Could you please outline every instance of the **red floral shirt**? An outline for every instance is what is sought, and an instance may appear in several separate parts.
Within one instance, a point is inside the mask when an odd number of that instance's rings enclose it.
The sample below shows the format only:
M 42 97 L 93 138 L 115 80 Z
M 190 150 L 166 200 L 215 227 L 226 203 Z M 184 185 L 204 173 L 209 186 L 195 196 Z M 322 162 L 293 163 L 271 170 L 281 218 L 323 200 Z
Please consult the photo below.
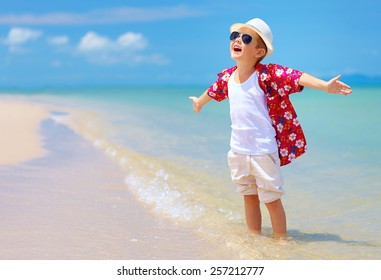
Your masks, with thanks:
M 298 84 L 299 78 L 303 73 L 297 70 L 295 70 L 275 64 L 262 64 L 258 63 L 256 67 L 258 74 L 258 81 L 259 85 L 266 95 L 269 114 L 274 128 L 276 132 L 276 139 L 278 146 L 278 150 L 281 163 L 281 166 L 291 163 L 297 157 L 305 153 L 307 146 L 306 140 L 303 131 L 297 118 L 297 115 L 289 98 L 289 94 L 302 91 L 303 87 Z M 209 87 L 208 95 L 217 101 L 221 101 L 228 98 L 228 82 L 231 75 L 238 67 L 234 66 L 219 73 L 217 81 Z

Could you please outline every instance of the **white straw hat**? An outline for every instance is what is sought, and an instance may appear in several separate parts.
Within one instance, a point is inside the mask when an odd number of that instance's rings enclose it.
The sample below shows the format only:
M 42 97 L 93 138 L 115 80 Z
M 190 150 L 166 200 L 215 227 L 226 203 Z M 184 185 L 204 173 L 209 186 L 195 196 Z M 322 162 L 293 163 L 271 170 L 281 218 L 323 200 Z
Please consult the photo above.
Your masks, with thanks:
M 272 32 L 269 26 L 262 20 L 258 18 L 254 18 L 245 23 L 246 24 L 240 23 L 236 23 L 230 26 L 230 32 L 237 31 L 242 27 L 246 27 L 250 28 L 256 32 L 263 40 L 267 48 L 267 51 L 266 56 L 271 56 L 274 50 L 272 44 L 273 37 Z

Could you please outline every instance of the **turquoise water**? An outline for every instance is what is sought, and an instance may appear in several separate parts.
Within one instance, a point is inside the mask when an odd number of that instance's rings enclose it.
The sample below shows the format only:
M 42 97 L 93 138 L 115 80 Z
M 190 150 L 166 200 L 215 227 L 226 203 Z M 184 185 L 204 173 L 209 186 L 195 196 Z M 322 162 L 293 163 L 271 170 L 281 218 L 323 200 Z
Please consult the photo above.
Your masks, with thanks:
M 290 241 L 281 245 L 271 239 L 271 226 L 267 212 L 263 206 L 264 237 L 249 236 L 245 227 L 241 198 L 230 181 L 229 171 L 226 162 L 226 154 L 229 149 L 230 124 L 227 100 L 220 103 L 211 100 L 200 114 L 193 113 L 189 95 L 199 96 L 205 89 L 200 87 L 176 88 L 80 89 L 25 92 L 20 95 L 31 101 L 47 104 L 55 110 L 69 113 L 53 115 L 56 121 L 67 125 L 102 150 L 123 168 L 126 174 L 125 180 L 121 186 L 130 190 L 142 204 L 149 206 L 157 214 L 192 227 L 194 231 L 207 238 L 213 239 L 234 256 L 245 259 L 381 259 L 381 174 L 381 150 L 379 146 L 381 134 L 380 119 L 381 88 L 354 88 L 352 96 L 342 97 L 306 89 L 300 94 L 293 95 L 292 99 L 307 137 L 308 152 L 292 164 L 283 168 L 284 173 L 286 194 L 283 200 L 287 215 Z

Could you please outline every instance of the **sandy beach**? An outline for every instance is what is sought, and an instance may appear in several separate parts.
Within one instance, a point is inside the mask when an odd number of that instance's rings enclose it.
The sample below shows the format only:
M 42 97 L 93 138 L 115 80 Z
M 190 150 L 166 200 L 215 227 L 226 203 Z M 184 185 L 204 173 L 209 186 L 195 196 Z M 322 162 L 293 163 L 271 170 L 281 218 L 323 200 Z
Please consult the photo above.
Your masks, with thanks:
M 42 106 L 20 102 L 0 102 L 0 129 L 8 133 L 2 133 L 0 149 L 0 217 L 1 221 L 0 234 L 0 259 L 160 259 L 214 259 L 222 257 L 219 252 L 207 250 L 211 245 L 205 240 L 194 234 L 185 226 L 157 216 L 133 198 L 124 185 L 124 175 L 109 158 L 67 127 L 56 123 L 50 118 L 48 109 Z
M 0 129 L 1 133 L 0 142 L 0 147 L 1 151 L 0 156 L 0 165 L 9 164 L 16 164 L 35 158 L 45 155 L 45 151 L 42 145 L 42 139 L 39 133 L 39 123 L 48 116 L 48 111 L 40 105 L 28 104 L 25 102 L 14 102 L 8 101 L 0 103 Z

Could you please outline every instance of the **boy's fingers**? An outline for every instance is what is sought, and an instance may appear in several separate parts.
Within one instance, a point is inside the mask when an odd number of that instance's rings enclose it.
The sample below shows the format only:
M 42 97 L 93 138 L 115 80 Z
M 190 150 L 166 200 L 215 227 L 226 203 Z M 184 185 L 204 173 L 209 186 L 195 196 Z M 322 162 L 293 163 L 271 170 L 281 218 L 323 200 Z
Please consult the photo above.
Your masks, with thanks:
M 198 97 L 190 96 L 189 95 L 188 99 L 193 101 L 193 109 L 195 113 L 196 111 L 196 113 L 200 111 L 200 108 L 198 103 L 196 102 L 197 98 Z
M 352 90 L 349 88 L 345 88 L 347 89 L 342 89 L 341 92 L 343 95 L 348 95 L 352 93 Z
M 340 87 L 340 91 L 339 93 L 343 95 L 348 95 L 352 93 L 352 90 L 350 86 L 340 81 L 336 81 L 339 83 Z M 340 77 L 339 75 L 338 77 Z

